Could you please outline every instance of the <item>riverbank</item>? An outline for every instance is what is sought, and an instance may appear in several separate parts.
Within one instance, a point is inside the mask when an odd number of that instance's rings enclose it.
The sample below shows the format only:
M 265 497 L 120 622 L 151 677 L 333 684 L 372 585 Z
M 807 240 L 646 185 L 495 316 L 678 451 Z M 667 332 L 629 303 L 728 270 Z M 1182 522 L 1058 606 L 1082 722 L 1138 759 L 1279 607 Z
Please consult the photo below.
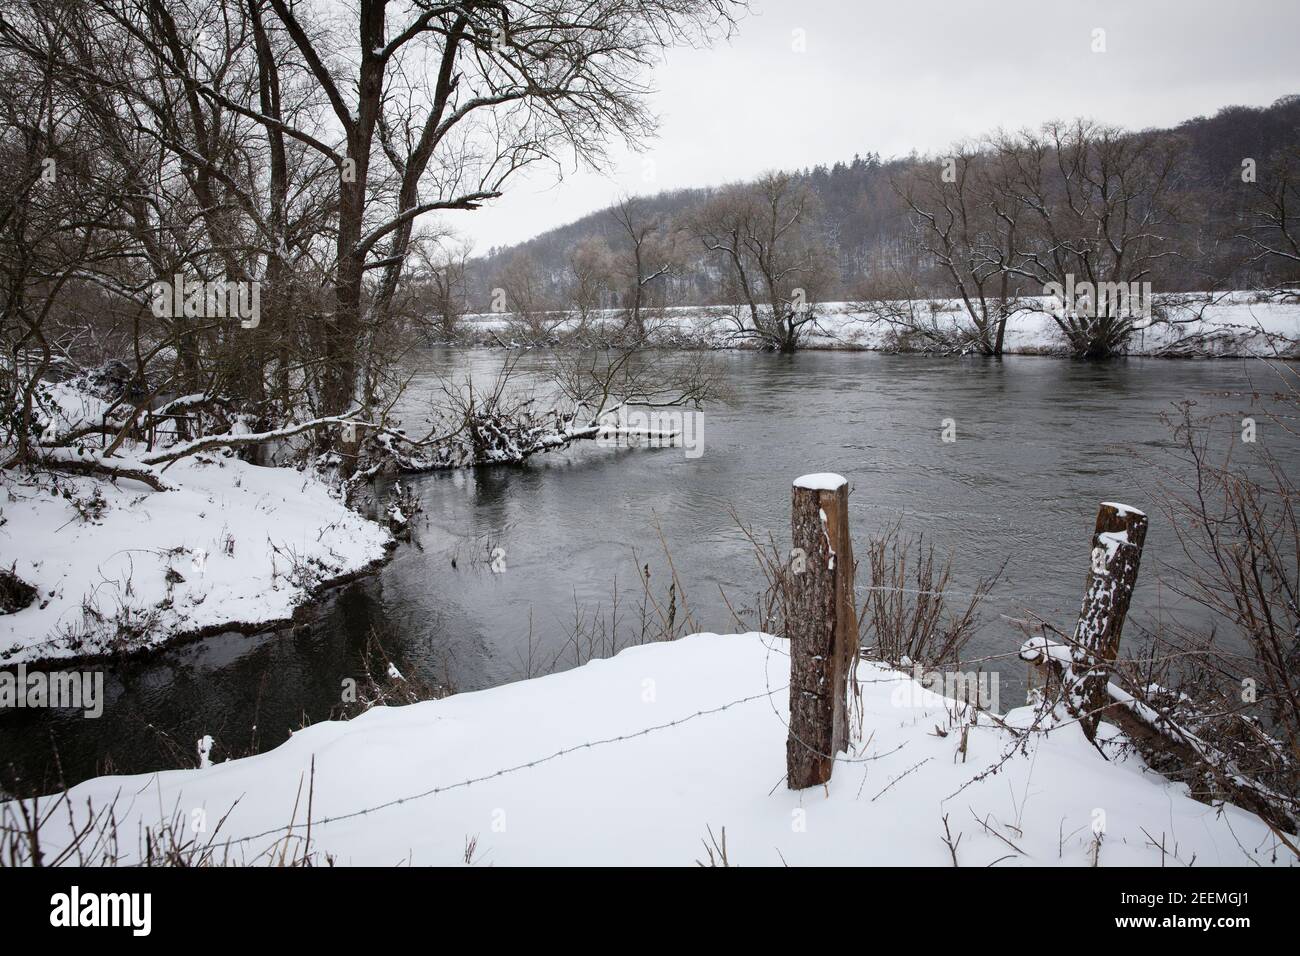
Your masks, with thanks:
M 1259 302 L 1253 293 L 1239 292 L 1209 302 L 1162 304 L 1154 317 L 1140 320 L 1122 355 L 1158 358 L 1262 358 L 1300 359 L 1300 303 Z M 952 340 L 971 325 L 960 300 L 881 303 L 875 310 L 862 303 L 839 302 L 816 305 L 818 321 L 802 345 L 803 349 L 912 353 L 943 353 L 952 351 Z M 736 335 L 736 309 L 729 307 L 674 307 L 646 312 L 650 340 L 661 347 L 719 349 L 756 347 L 755 340 Z M 1069 356 L 1069 344 L 1051 316 L 1042 311 L 1023 309 L 1008 317 L 1004 354 Z M 474 344 L 513 347 L 528 341 L 522 327 L 510 315 L 481 314 L 465 317 L 464 336 Z M 578 320 L 563 313 L 549 313 L 535 321 L 560 338 L 578 328 Z M 624 313 L 607 309 L 588 316 L 589 327 L 617 326 L 624 321 Z
M 290 623 L 295 611 L 321 592 L 378 566 L 394 543 L 388 530 L 348 508 L 321 479 L 293 468 L 257 466 L 216 450 L 175 461 L 163 474 L 169 490 L 159 492 L 136 480 L 42 472 L 32 475 L 5 473 L 0 479 L 0 549 L 7 569 L 36 591 L 28 605 L 0 617 L 0 666 L 26 662 L 63 662 L 138 653 L 186 639 L 228 631 L 254 632 Z M 99 400 L 64 388 L 61 408 L 79 407 L 76 417 L 94 416 Z M 120 457 L 129 466 L 131 448 Z
M 723 842 L 730 865 L 935 865 L 1076 865 L 1080 866 L 1269 865 L 1295 862 L 1257 817 L 1233 806 L 1207 807 L 1144 766 L 1105 725 L 1104 758 L 1069 721 L 1046 732 L 1033 728 L 1030 708 L 1015 709 L 998 722 L 983 713 L 971 724 L 953 702 L 923 689 L 907 675 L 865 662 L 859 670 L 862 722 L 828 786 L 793 793 L 784 786 L 788 661 L 783 641 L 770 636 L 697 634 L 672 643 L 636 647 L 566 672 L 404 707 L 378 707 L 351 721 L 315 723 L 268 753 L 191 770 L 89 780 L 68 791 L 66 809 L 43 799 L 41 845 L 50 860 L 68 845 L 74 829 L 112 814 L 122 838 L 111 859 L 102 845 L 82 863 L 139 863 L 149 830 L 155 847 L 169 844 L 160 835 L 181 825 L 196 857 L 211 862 L 268 862 L 272 857 L 349 865 L 681 865 L 720 860 Z

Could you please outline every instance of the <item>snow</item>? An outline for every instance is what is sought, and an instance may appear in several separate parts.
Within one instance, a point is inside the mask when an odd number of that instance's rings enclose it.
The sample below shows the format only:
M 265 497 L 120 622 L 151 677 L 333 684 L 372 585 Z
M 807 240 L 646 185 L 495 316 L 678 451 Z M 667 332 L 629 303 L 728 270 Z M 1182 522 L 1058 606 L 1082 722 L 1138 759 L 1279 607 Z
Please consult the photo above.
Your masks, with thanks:
M 1102 507 L 1107 507 L 1113 509 L 1116 513 L 1118 517 L 1125 517 L 1129 515 L 1145 516 L 1145 512 L 1131 506 L 1117 502 L 1107 501 L 1109 502 L 1102 502 Z
M 44 426 L 39 439 L 45 443 L 51 443 L 80 427 L 89 424 L 101 424 L 110 412 L 110 404 L 90 393 L 66 383 L 53 383 L 41 390 L 41 410 L 44 414 Z
M 51 855 L 89 813 L 115 808 L 126 862 L 131 862 L 144 831 L 163 820 L 224 819 L 217 844 L 229 843 L 232 861 L 253 861 L 282 837 L 298 806 L 296 836 L 304 837 L 308 794 L 312 805 L 311 850 L 344 865 L 463 864 L 467 844 L 475 841 L 474 862 L 487 865 L 596 864 L 690 865 L 706 856 L 701 841 L 724 830 L 732 865 L 952 865 L 943 837 L 946 814 L 961 866 L 1098 865 L 1234 865 L 1294 863 L 1258 818 L 1236 807 L 1213 808 L 1189 799 L 1186 789 L 1146 770 L 1140 759 L 1109 750 L 1106 761 L 1072 722 L 1031 732 L 1032 712 L 1021 708 L 998 720 L 983 712 L 974 724 L 951 716 L 959 705 L 921 687 L 908 675 L 864 662 L 859 668 L 862 716 L 851 753 L 841 755 L 829 785 L 792 793 L 784 784 L 789 661 L 783 640 L 753 633 L 741 635 L 696 634 L 674 643 L 637 647 L 567 672 L 408 706 L 374 708 L 354 720 L 311 725 L 271 752 L 195 770 L 90 779 L 72 789 L 67 807 L 51 813 L 41 843 Z M 1102 725 L 1103 740 L 1118 733 Z
M 1109 565 L 1121 547 L 1128 544 L 1129 540 L 1127 531 L 1123 530 L 1112 532 L 1103 532 L 1098 535 L 1098 539 L 1101 543 L 1104 553 L 1103 569 Z
M 1300 358 L 1300 304 L 1253 301 L 1258 297 L 1249 291 L 1226 294 L 1198 315 L 1189 307 L 1170 307 L 1168 320 L 1142 319 L 1127 346 L 1126 354 L 1157 357 L 1265 357 Z M 832 302 L 817 304 L 817 330 L 809 335 L 804 346 L 813 349 L 857 349 L 873 351 L 908 351 L 899 339 L 898 328 L 866 312 L 855 302 Z M 753 343 L 731 338 L 727 332 L 735 326 L 721 318 L 729 307 L 690 307 L 663 308 L 650 323 L 653 329 L 661 323 L 671 342 L 673 336 L 716 348 Z M 1058 326 L 1046 312 L 1047 298 L 1038 298 L 1036 308 L 1017 311 L 1008 320 L 1003 348 L 1009 354 L 1069 354 L 1068 345 Z M 919 318 L 943 331 L 970 327 L 962 302 L 954 299 L 926 302 L 916 304 Z M 495 345 L 509 338 L 510 315 L 489 313 L 467 316 L 467 327 L 478 341 Z M 621 323 L 622 312 L 608 311 L 596 314 L 594 322 Z M 556 330 L 572 329 L 577 324 L 575 319 L 558 318 Z
M 1023 643 L 1019 653 L 1022 660 L 1030 662 L 1053 660 L 1067 667 L 1073 663 L 1073 655 L 1068 645 L 1054 641 L 1042 635 L 1037 635 L 1030 638 Z
M 58 476 L 58 484 L 74 500 L 52 493 L 49 477 L 0 482 L 0 553 L 19 577 L 38 589 L 38 599 L 25 609 L 0 617 L 0 664 L 59 659 L 157 646 L 184 635 L 230 629 L 252 630 L 286 620 L 323 583 L 361 571 L 382 559 L 391 540 L 388 531 L 347 508 L 318 478 L 287 468 L 259 467 L 216 451 L 179 460 L 164 472 L 172 491 L 156 492 L 134 481 Z M 128 459 L 119 465 L 141 467 Z M 73 505 L 80 500 L 84 516 Z
M 196 742 L 196 747 L 198 755 L 198 769 L 206 769 L 212 766 L 211 757 L 211 751 L 214 745 L 214 738 L 210 735 L 205 735 Z
M 846 484 L 847 480 L 843 476 L 833 473 L 811 473 L 796 478 L 793 483 L 793 487 L 811 490 L 826 491 L 833 491 Z
M 159 491 L 136 479 L 45 472 L 0 475 L 0 553 L 15 574 L 38 591 L 36 599 L 23 609 L 0 616 L 0 665 L 36 661 L 56 661 L 146 650 L 182 637 L 231 630 L 252 631 L 283 623 L 320 588 L 375 566 L 394 543 L 387 529 L 353 511 L 315 474 L 284 467 L 261 467 L 242 461 L 212 436 L 177 444 L 175 429 L 156 429 L 154 448 L 127 439 L 108 459 L 100 436 L 68 441 L 87 427 L 120 423 L 130 410 L 125 402 L 114 408 L 97 391 L 97 372 L 64 382 L 43 384 L 35 406 L 47 458 L 149 475 L 167 490 Z M 173 401 L 169 407 L 192 407 L 205 399 L 193 393 Z M 267 439 L 296 434 L 306 426 L 294 425 L 260 435 Z M 231 432 L 247 437 L 248 426 L 237 420 Z

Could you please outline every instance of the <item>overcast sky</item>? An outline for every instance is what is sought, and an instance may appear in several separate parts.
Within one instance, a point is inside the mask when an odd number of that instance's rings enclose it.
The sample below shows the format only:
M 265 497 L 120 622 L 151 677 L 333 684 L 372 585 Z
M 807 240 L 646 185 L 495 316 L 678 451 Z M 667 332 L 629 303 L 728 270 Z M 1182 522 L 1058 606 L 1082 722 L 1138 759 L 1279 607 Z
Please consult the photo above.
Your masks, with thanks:
M 661 120 L 660 134 L 641 155 L 616 146 L 606 173 L 537 167 L 507 186 L 506 196 L 481 210 L 451 214 L 446 223 L 474 242 L 476 253 L 523 240 L 608 205 L 623 193 L 648 193 L 747 178 L 765 170 L 828 164 L 874 150 L 885 157 L 940 149 L 953 141 L 1001 126 L 1016 127 L 1082 115 L 1130 127 L 1164 126 L 1232 104 L 1265 105 L 1288 93 L 1300 93 L 1300 0 L 773 0 L 756 0 L 732 40 L 708 50 L 672 50 L 653 75 L 652 107 Z M 1094 29 L 1105 29 L 1105 53 L 1093 53 Z

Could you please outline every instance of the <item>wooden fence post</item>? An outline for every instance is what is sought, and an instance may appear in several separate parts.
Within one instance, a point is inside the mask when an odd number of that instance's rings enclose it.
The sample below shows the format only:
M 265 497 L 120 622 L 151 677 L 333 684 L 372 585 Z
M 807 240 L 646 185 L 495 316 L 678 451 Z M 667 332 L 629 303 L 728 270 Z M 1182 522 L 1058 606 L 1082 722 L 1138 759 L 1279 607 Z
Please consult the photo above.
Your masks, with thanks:
M 787 635 L 791 664 L 787 750 L 787 786 L 794 790 L 822 784 L 831 778 L 835 754 L 848 748 L 849 732 L 847 692 L 858 640 L 854 595 L 854 561 L 848 525 L 848 483 L 841 475 L 812 473 L 794 480 L 792 494 L 792 539 L 787 616 Z
M 1142 512 L 1120 503 L 1103 502 L 1100 507 L 1092 541 L 1091 562 L 1075 637 L 1073 672 L 1079 683 L 1075 691 L 1079 696 L 1078 708 L 1084 730 L 1090 740 L 1094 738 L 1101 709 L 1109 699 L 1106 690 L 1110 675 L 1110 666 L 1117 658 L 1122 630 L 1137 576 L 1148 523 L 1147 516 Z

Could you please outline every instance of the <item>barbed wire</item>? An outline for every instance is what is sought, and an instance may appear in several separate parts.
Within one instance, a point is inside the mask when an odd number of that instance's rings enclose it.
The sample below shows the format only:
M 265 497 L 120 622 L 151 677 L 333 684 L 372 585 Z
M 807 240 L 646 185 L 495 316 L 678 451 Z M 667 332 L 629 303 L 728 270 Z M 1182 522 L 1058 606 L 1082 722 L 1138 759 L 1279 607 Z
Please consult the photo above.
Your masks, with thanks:
M 879 585 L 855 585 L 854 592 L 875 591 L 882 591 L 927 596 L 945 596 L 949 595 L 968 598 L 983 597 L 987 596 L 971 592 L 967 592 L 950 589 L 937 590 L 927 589 L 919 589 Z
M 759 636 L 764 646 L 764 691 L 744 696 L 713 707 L 701 709 L 681 717 L 630 732 L 587 741 L 559 749 L 548 755 L 385 801 L 345 813 L 281 825 L 255 833 L 211 843 L 201 849 L 208 852 L 274 837 L 280 838 L 261 852 L 272 850 L 281 840 L 302 839 L 300 835 L 305 830 L 310 840 L 310 829 L 363 817 L 440 794 L 501 778 L 507 775 L 536 767 L 580 751 L 639 738 L 681 726 L 697 718 L 714 715 L 766 697 L 774 714 L 785 728 L 789 739 L 795 739 L 813 753 L 841 764 L 863 764 L 883 759 L 899 752 L 906 746 L 906 741 L 883 753 L 855 756 L 831 755 L 822 753 L 792 733 L 788 722 L 780 713 L 772 696 L 792 687 L 789 683 L 773 688 L 770 679 L 770 659 L 773 654 L 789 658 L 789 653 L 780 649 L 776 635 L 763 634 Z M 951 799 L 971 785 L 977 783 L 1005 762 L 1038 727 L 1045 714 L 1041 714 L 1029 728 L 1014 728 L 1013 738 L 1000 760 L 968 780 L 944 801 Z M 855 678 L 858 684 L 904 683 L 912 678 L 900 672 L 874 680 Z M 874 800 L 932 758 L 928 757 L 890 780 Z M 1006 730 L 1012 729 L 994 715 L 994 723 Z
M 212 844 L 208 849 L 241 845 L 274 836 L 292 837 L 295 831 L 309 831 L 313 828 L 359 818 L 391 808 L 500 778 L 510 774 L 539 766 L 579 751 L 640 738 L 657 732 L 674 728 L 701 717 L 714 715 L 756 700 L 767 698 L 775 714 L 790 734 L 789 725 L 780 715 L 771 697 L 790 688 L 788 683 L 775 688 L 771 686 L 769 664 L 771 655 L 776 649 L 774 643 L 764 640 L 764 691 L 742 697 L 714 707 L 702 709 L 679 718 L 632 732 L 589 741 L 563 748 L 545 756 L 422 791 L 337 815 L 287 824 Z M 856 764 L 880 760 L 902 749 L 901 745 L 885 753 L 862 757 L 829 756 L 835 762 Z M 859 683 L 896 683 L 910 678 L 903 675 L 874 681 L 859 681 Z M 808 747 L 814 753 L 819 753 L 816 748 Z
M 780 692 L 770 688 L 769 668 L 768 663 L 775 646 L 763 640 L 766 651 L 764 659 L 764 680 L 769 692 L 765 695 L 769 698 L 773 713 L 786 729 L 788 739 L 793 739 L 815 756 L 844 764 L 864 764 L 877 761 L 896 753 L 906 745 L 906 741 L 888 752 L 867 756 L 842 756 L 838 753 L 830 754 L 821 751 L 804 740 L 792 730 L 788 720 L 782 717 L 779 711 L 771 700 L 771 695 Z M 887 677 L 876 680 L 863 680 L 853 676 L 853 682 L 858 685 L 881 683 L 900 683 L 914 679 L 900 670 L 898 677 Z M 967 702 L 960 702 L 964 708 L 980 709 Z M 790 654 L 777 651 L 780 655 L 788 658 Z M 788 684 L 782 689 L 789 689 Z
M 789 685 L 774 689 L 769 686 L 766 691 L 733 700 L 718 706 L 697 711 L 680 718 L 633 732 L 585 742 L 560 749 L 546 756 L 451 783 L 430 788 L 421 792 L 390 800 L 368 807 L 335 816 L 284 825 L 246 836 L 228 839 L 222 845 L 242 844 L 283 833 L 288 837 L 296 829 L 307 829 L 356 818 L 404 804 L 502 777 L 508 774 L 532 768 L 582 750 L 643 737 L 656 732 L 677 727 L 697 718 L 717 714 L 735 707 L 787 689 Z
M 794 734 L 787 719 L 781 715 L 773 696 L 791 688 L 789 683 L 773 688 L 770 678 L 770 659 L 773 653 L 789 658 L 789 654 L 780 650 L 773 635 L 763 635 L 761 639 L 764 646 L 764 691 L 738 698 L 717 706 L 699 710 L 679 718 L 631 732 L 588 741 L 562 748 L 548 755 L 424 790 L 337 815 L 290 823 L 211 844 L 210 848 L 243 845 L 271 837 L 294 838 L 297 832 L 363 817 L 440 794 L 501 778 L 510 774 L 537 767 L 577 752 L 643 737 L 680 726 L 701 717 L 714 715 L 756 700 L 766 697 L 774 715 L 785 729 L 788 739 L 794 739 L 811 753 L 839 764 L 864 764 L 884 759 L 902 750 L 906 743 L 883 753 L 849 756 L 839 753 L 827 755 Z M 857 679 L 857 683 L 900 683 L 910 680 L 910 675 L 900 674 L 874 679 Z M 865 586 L 855 590 L 888 590 L 909 593 L 944 594 L 940 592 L 878 586 Z M 48 643 L 55 639 L 48 639 L 32 646 Z

